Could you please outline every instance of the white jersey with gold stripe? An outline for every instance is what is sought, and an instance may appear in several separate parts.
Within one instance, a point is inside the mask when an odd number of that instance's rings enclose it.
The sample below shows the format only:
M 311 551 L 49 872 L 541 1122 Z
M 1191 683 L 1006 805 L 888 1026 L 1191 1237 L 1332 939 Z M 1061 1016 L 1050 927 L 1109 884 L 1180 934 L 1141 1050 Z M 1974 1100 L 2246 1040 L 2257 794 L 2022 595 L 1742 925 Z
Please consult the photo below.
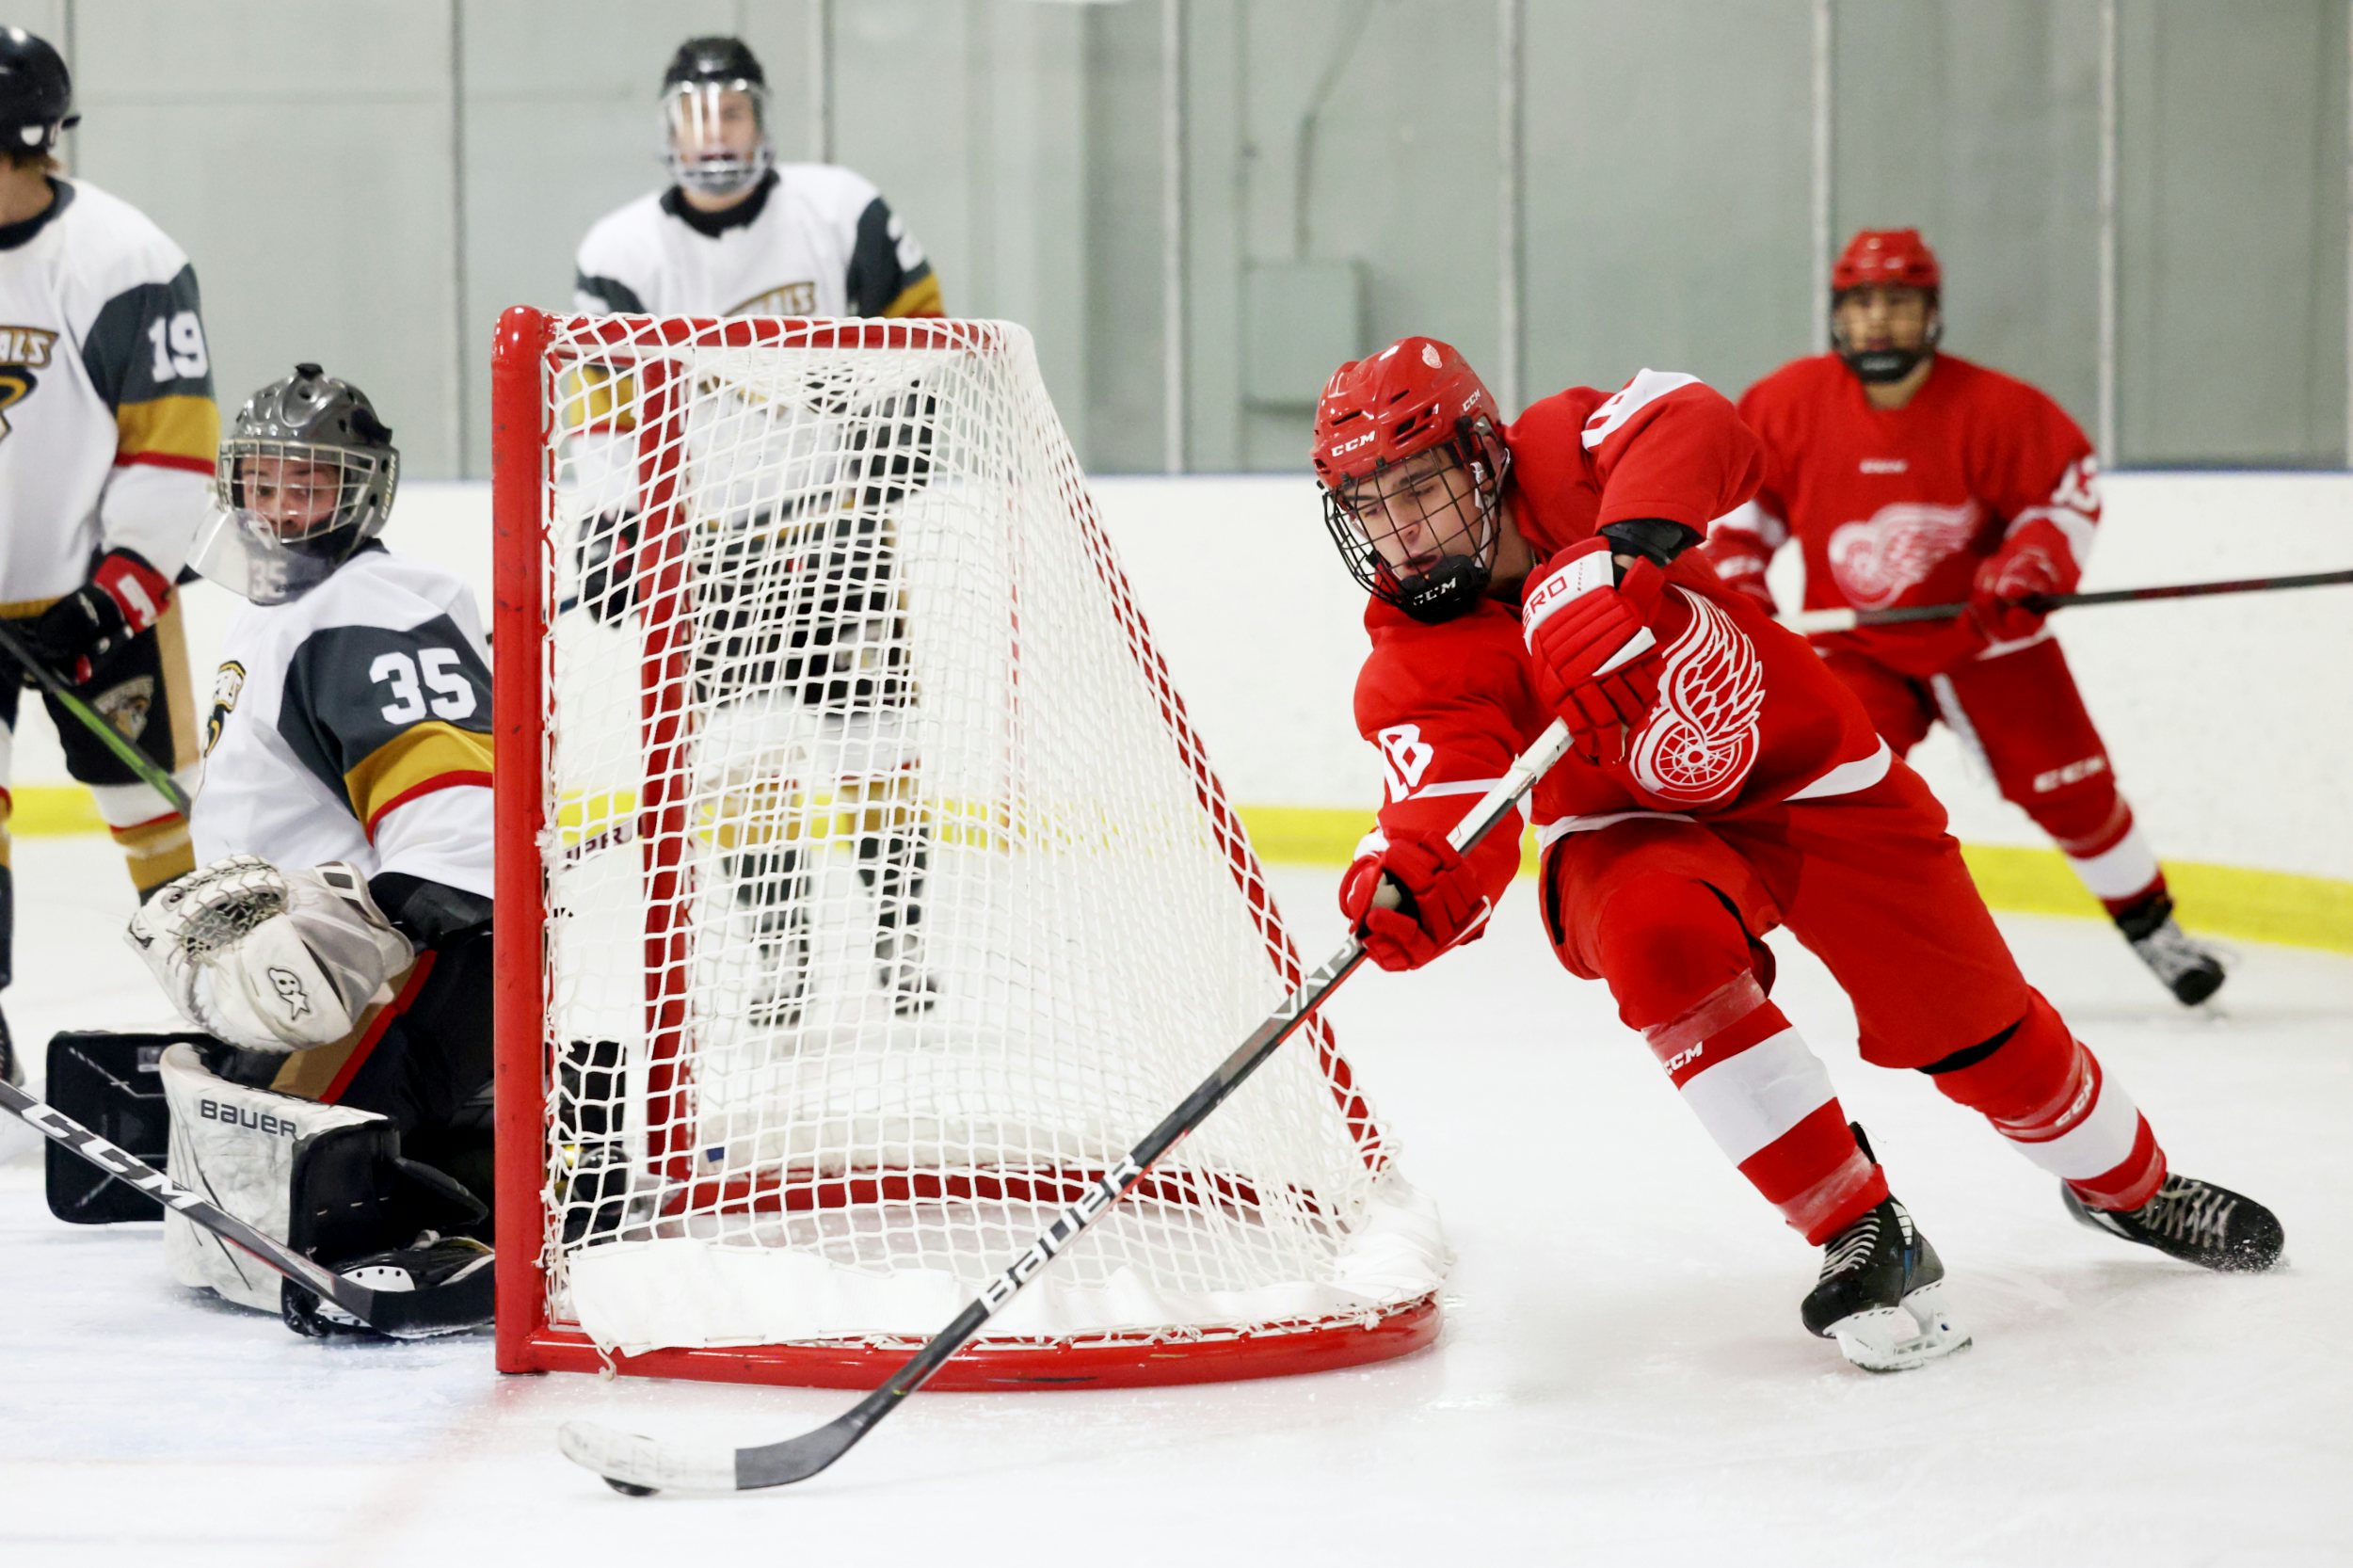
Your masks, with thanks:
M 242 605 L 223 640 L 204 735 L 205 760 L 190 823 L 199 864 L 248 853 L 289 868 L 346 860 L 368 878 L 396 872 L 488 897 L 492 894 L 491 707 L 488 651 L 472 592 L 455 573 L 370 544 L 309 592 L 284 605 Z
M 85 182 L 52 177 L 54 200 L 43 214 L 0 228 L 0 613 L 26 613 L 82 585 L 97 552 L 120 549 L 134 551 L 168 579 L 183 566 L 202 514 L 218 440 L 218 419 L 194 270 L 184 252 L 136 208 Z
M 594 225 L 577 252 L 577 308 L 589 312 L 816 317 L 937 315 L 943 312 L 939 286 L 923 251 L 872 183 L 845 168 L 815 164 L 788 164 L 773 168 L 751 197 L 725 214 L 703 215 L 687 204 L 676 187 L 637 200 Z

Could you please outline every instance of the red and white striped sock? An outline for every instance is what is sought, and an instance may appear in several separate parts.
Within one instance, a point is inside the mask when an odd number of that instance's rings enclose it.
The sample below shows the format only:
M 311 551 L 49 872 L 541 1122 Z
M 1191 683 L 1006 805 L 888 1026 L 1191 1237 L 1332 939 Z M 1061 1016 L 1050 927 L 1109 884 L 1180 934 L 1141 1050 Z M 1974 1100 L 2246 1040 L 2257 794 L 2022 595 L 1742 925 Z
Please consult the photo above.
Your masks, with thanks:
M 1740 976 L 1680 1016 L 1644 1031 L 1646 1040 L 1688 1105 L 1727 1158 L 1810 1243 L 1820 1245 L 1889 1195 L 1884 1175 L 1856 1143 L 1824 1066 L 1752 975 Z
M 1996 1130 L 2032 1161 L 2061 1179 L 2090 1208 L 2129 1210 L 2147 1202 L 2162 1184 L 2168 1168 L 2164 1152 L 2129 1095 L 2107 1076 L 2089 1048 L 2077 1041 L 2047 1001 L 2035 992 L 2026 1016 L 1998 1046 L 1957 1053 L 1961 1065 L 1931 1064 L 1928 1069 L 1945 1095 L 1984 1113 Z

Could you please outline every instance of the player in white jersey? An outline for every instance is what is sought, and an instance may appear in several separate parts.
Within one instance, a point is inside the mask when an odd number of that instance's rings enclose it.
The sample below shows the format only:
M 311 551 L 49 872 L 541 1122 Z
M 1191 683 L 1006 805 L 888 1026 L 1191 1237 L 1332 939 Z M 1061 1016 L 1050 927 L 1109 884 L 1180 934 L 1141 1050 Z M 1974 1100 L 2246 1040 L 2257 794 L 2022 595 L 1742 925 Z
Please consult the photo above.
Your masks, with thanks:
M 202 868 L 167 887 L 133 919 L 131 940 L 187 1016 L 233 1052 L 172 1048 L 162 1064 L 172 1106 L 172 1170 L 204 1172 L 218 1202 L 334 1265 L 440 1287 L 480 1275 L 487 1306 L 491 1051 L 492 760 L 488 652 L 470 589 L 447 569 L 392 552 L 376 540 L 397 488 L 397 452 L 368 399 L 355 388 L 304 363 L 246 403 L 219 456 L 214 507 L 196 547 L 196 568 L 246 599 L 223 639 L 191 828 Z M 200 1229 L 168 1219 L 174 1274 L 250 1305 L 280 1307 L 279 1281 Z M 316 1328 L 315 1304 L 305 1298 L 296 1326 Z M 333 1234 L 303 1228 L 332 1215 Z
M 905 387 L 877 402 L 828 404 L 815 388 L 804 408 L 771 395 L 722 391 L 695 398 L 687 431 L 686 491 L 694 532 L 695 669 L 699 696 L 718 709 L 701 734 L 701 769 L 740 824 L 769 824 L 767 841 L 731 844 L 722 867 L 737 904 L 750 911 L 764 972 L 752 1017 L 782 1028 L 799 1020 L 808 980 L 809 867 L 793 837 L 792 801 L 820 791 L 858 810 L 855 869 L 876 902 L 876 982 L 901 1015 L 922 1013 L 934 1000 L 920 935 L 930 829 L 907 805 L 917 761 L 907 731 L 916 694 L 907 665 L 891 504 L 922 482 L 921 422 L 922 392 Z M 664 74 L 663 126 L 674 184 L 609 215 L 590 231 L 577 255 L 577 303 L 584 312 L 696 315 L 936 316 L 943 312 L 939 285 L 920 248 L 870 182 L 844 168 L 773 162 L 763 70 L 740 40 L 698 37 L 682 45 Z M 626 377 L 600 384 L 592 374 L 565 465 L 583 520 L 581 600 L 599 618 L 616 624 L 631 615 L 630 561 L 637 535 Z M 790 756 L 795 777 L 776 777 L 777 757 Z
M 59 177 L 54 152 L 60 131 L 75 122 L 66 65 L 48 43 L 18 28 L 0 28 L 0 617 L 99 714 L 166 771 L 192 770 L 195 755 L 192 695 L 183 628 L 172 590 L 200 516 L 219 430 L 195 275 L 185 254 L 134 207 L 87 183 Z M 89 786 L 142 897 L 192 867 L 185 821 L 53 697 L 48 703 L 72 776 Z M 14 897 L 8 861 L 9 763 L 24 674 L 0 655 L 0 989 L 10 982 Z M 0 1070 L 18 1082 L 22 1073 L 0 1023 Z

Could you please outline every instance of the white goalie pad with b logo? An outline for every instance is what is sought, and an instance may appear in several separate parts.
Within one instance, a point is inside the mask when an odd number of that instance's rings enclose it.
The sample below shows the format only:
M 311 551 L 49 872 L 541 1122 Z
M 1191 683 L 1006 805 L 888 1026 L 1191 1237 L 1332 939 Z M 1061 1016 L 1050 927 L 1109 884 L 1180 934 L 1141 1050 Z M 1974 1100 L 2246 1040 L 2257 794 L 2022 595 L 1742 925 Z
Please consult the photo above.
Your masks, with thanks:
M 171 1123 L 168 1168 L 175 1180 L 209 1195 L 217 1206 L 280 1241 L 288 1240 L 296 1160 L 306 1142 L 327 1132 L 385 1121 L 374 1113 L 324 1105 L 224 1080 L 206 1069 L 193 1048 L 182 1043 L 167 1049 L 158 1062 Z M 164 1223 L 167 1269 L 177 1284 L 212 1289 L 224 1299 L 276 1315 L 280 1308 L 281 1276 L 250 1256 L 168 1208 Z

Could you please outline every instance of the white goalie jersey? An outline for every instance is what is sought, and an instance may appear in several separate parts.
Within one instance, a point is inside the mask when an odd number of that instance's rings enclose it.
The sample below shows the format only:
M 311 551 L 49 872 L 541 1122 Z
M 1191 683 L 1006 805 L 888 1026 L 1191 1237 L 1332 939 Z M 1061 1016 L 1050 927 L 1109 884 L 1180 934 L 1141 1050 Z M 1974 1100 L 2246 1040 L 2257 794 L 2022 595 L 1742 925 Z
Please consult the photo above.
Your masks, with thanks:
M 224 638 L 206 725 L 204 772 L 190 822 L 199 863 L 255 854 L 282 868 L 346 861 L 368 878 L 392 871 L 488 897 L 492 894 L 490 688 L 487 648 L 471 592 L 462 581 L 440 568 L 369 545 L 315 588 L 284 605 L 242 607 Z

